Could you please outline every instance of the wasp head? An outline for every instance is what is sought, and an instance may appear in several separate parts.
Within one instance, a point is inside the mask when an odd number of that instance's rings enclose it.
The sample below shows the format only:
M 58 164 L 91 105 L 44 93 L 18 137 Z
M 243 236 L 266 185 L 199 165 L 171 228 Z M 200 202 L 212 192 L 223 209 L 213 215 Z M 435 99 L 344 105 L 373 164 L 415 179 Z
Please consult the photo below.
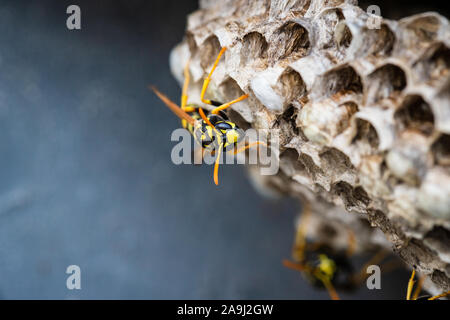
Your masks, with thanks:
M 218 148 L 220 146 L 226 149 L 231 146 L 232 147 L 242 140 L 244 136 L 244 132 L 234 123 L 225 119 L 219 115 L 211 114 L 207 117 L 211 125 L 200 119 L 197 121 L 194 127 L 194 136 L 196 141 L 204 148 L 211 150 Z

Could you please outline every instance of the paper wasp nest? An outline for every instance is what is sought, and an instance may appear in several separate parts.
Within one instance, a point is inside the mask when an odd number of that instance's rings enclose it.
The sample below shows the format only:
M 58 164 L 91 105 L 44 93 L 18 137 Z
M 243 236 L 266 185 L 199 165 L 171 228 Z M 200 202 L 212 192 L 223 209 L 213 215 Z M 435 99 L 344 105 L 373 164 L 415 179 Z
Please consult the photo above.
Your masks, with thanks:
M 233 106 L 228 115 L 242 127 L 280 129 L 280 172 L 274 176 L 252 175 L 257 186 L 264 190 L 274 190 L 311 200 L 315 215 L 310 232 L 316 238 L 330 242 L 336 246 L 345 246 L 344 235 L 348 227 L 355 232 L 359 241 L 359 251 L 374 245 L 391 246 L 405 262 L 427 275 L 431 280 L 427 287 L 435 292 L 450 290 L 450 25 L 444 17 L 436 13 L 425 13 L 395 21 L 387 20 L 367 14 L 352 1 L 326 0 L 205 0 L 200 2 L 200 10 L 189 15 L 185 40 L 172 51 L 171 68 L 178 81 L 183 82 L 182 70 L 187 60 L 191 58 L 190 71 L 193 82 L 189 90 L 190 100 L 198 103 L 201 85 L 222 45 L 228 48 L 214 75 L 207 96 L 220 101 L 229 101 L 244 93 L 251 95 L 248 99 Z

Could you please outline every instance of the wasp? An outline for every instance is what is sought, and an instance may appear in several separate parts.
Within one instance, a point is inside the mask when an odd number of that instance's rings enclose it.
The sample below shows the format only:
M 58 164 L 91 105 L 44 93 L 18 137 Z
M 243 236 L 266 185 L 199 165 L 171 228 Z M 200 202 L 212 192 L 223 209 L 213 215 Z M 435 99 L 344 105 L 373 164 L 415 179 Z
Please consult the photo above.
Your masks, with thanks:
M 179 106 L 153 86 L 150 87 L 172 112 L 180 118 L 182 127 L 188 130 L 193 136 L 195 141 L 202 147 L 202 151 L 207 150 L 216 156 L 214 167 L 213 179 L 215 184 L 219 184 L 218 174 L 220 161 L 223 151 L 230 152 L 237 154 L 259 144 L 266 145 L 262 142 L 258 141 L 249 143 L 243 147 L 236 149 L 237 144 L 244 138 L 244 132 L 235 123 L 230 121 L 223 110 L 224 110 L 236 103 L 247 99 L 249 95 L 245 94 L 227 103 L 223 103 L 211 100 L 205 98 L 205 94 L 214 72 L 223 54 L 227 48 L 222 47 L 208 75 L 204 80 L 201 92 L 201 101 L 206 104 L 215 107 L 211 112 L 204 111 L 202 107 L 194 104 L 188 104 L 188 90 L 190 78 L 189 69 L 189 60 L 186 64 L 184 70 L 184 81 L 181 98 L 181 106 Z
M 292 256 L 295 262 L 288 260 L 283 261 L 284 266 L 300 272 L 314 287 L 322 288 L 326 288 L 332 300 L 339 300 L 337 289 L 348 291 L 352 291 L 358 288 L 367 277 L 367 271 L 368 266 L 381 263 L 385 258 L 387 254 L 387 250 L 380 250 L 361 268 L 359 272 L 355 272 L 350 259 L 354 254 L 356 243 L 355 237 L 353 233 L 349 231 L 348 250 L 336 250 L 325 244 L 319 243 L 308 243 L 306 240 L 306 234 L 308 222 L 311 212 L 309 202 L 303 201 L 304 205 L 302 217 L 298 227 Z M 450 291 L 434 296 L 427 295 L 419 297 L 425 277 L 420 277 L 413 294 L 415 282 L 415 272 L 414 268 L 408 283 L 406 298 L 408 300 L 419 300 L 423 299 L 434 300 L 442 298 L 450 295 Z M 399 266 L 398 261 L 391 260 L 382 265 L 383 270 L 387 272 Z
M 319 288 L 325 288 L 328 292 L 332 300 L 340 300 L 337 290 L 350 291 L 356 290 L 368 276 L 366 272 L 368 266 L 382 262 L 387 255 L 387 251 L 381 250 L 374 255 L 358 272 L 351 262 L 351 258 L 354 254 L 356 246 L 356 241 L 353 232 L 349 231 L 348 242 L 348 246 L 346 250 L 337 250 L 323 243 L 308 243 L 306 239 L 307 224 L 311 214 L 309 202 L 303 201 L 304 205 L 302 218 L 298 226 L 292 255 L 294 262 L 289 260 L 283 260 L 283 265 L 289 268 L 300 272 L 312 286 Z M 384 264 L 383 270 L 391 269 L 396 267 L 397 261 L 389 261 Z

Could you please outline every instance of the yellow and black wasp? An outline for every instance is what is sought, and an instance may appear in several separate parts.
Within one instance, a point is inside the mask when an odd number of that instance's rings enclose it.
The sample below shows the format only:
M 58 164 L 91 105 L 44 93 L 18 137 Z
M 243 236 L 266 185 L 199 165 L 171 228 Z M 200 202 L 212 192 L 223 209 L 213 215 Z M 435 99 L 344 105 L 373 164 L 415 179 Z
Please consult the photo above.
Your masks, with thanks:
M 373 264 L 377 264 L 383 261 L 387 255 L 387 251 L 382 250 L 375 254 L 372 259 L 363 266 L 360 271 L 356 271 L 351 261 L 351 257 L 355 254 L 356 242 L 353 232 L 349 231 L 348 242 L 348 246 L 346 250 L 337 250 L 323 243 L 311 243 L 307 242 L 306 237 L 308 221 L 311 215 L 309 203 L 305 201 L 302 218 L 298 226 L 292 257 L 293 256 L 294 262 L 289 260 L 283 260 L 283 265 L 291 269 L 298 271 L 315 287 L 326 289 L 333 300 L 339 300 L 339 296 L 336 290 L 352 291 L 358 288 L 367 277 L 366 271 L 368 266 Z M 396 261 L 389 261 L 383 267 L 384 271 L 396 266 Z
M 206 104 L 216 107 L 210 112 L 206 112 L 199 106 L 187 103 L 188 97 L 187 93 L 189 85 L 190 76 L 189 71 L 189 60 L 184 69 L 184 81 L 181 99 L 181 108 L 177 105 L 153 86 L 150 87 L 155 93 L 181 120 L 183 128 L 187 129 L 193 136 L 195 140 L 203 149 L 211 152 L 216 156 L 214 170 L 214 182 L 218 186 L 218 173 L 220 161 L 223 150 L 231 151 L 235 154 L 242 152 L 251 147 L 263 143 L 258 141 L 250 143 L 236 150 L 235 148 L 239 142 L 244 138 L 244 132 L 235 123 L 231 122 L 223 111 L 236 103 L 248 98 L 248 94 L 244 94 L 236 99 L 226 103 L 222 103 L 212 100 L 205 99 L 205 94 L 211 79 L 213 73 L 227 47 L 223 47 L 220 51 L 209 74 L 204 80 L 201 92 L 201 101 Z
M 354 254 L 356 243 L 353 232 L 349 232 L 348 242 L 348 246 L 347 250 L 338 251 L 325 244 L 319 243 L 308 243 L 306 240 L 306 235 L 308 220 L 311 214 L 309 203 L 305 200 L 302 218 L 298 226 L 293 253 L 293 258 L 295 262 L 288 260 L 283 261 L 284 266 L 300 272 L 313 286 L 321 288 L 326 288 L 332 300 L 338 300 L 339 296 L 336 290 L 352 291 L 358 288 L 367 277 L 367 271 L 368 266 L 381 263 L 389 253 L 385 250 L 381 250 L 374 255 L 359 271 L 355 271 L 350 259 Z M 411 300 L 423 299 L 434 300 L 450 295 L 450 291 L 434 296 L 419 296 L 425 277 L 420 277 L 413 294 L 415 272 L 414 268 L 408 284 L 406 299 Z M 386 272 L 399 266 L 398 261 L 393 260 L 385 262 L 381 268 Z

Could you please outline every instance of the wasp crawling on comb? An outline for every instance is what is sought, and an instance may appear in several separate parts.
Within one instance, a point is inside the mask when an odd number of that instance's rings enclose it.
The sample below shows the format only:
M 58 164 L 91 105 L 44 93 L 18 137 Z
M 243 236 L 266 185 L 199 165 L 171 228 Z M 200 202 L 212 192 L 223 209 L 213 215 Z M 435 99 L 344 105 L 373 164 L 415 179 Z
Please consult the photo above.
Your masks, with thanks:
M 237 154 L 259 144 L 265 144 L 259 141 L 250 143 L 236 150 L 234 149 L 244 136 L 244 132 L 235 123 L 231 122 L 223 111 L 236 103 L 248 98 L 248 94 L 244 94 L 236 99 L 226 103 L 222 103 L 212 100 L 205 99 L 205 93 L 211 80 L 212 75 L 227 47 L 223 47 L 219 53 L 208 76 L 204 80 L 201 92 L 201 102 L 216 107 L 210 112 L 206 112 L 199 106 L 187 103 L 188 97 L 187 93 L 190 79 L 189 70 L 189 60 L 184 69 L 184 81 L 181 99 L 181 108 L 153 86 L 149 86 L 155 93 L 166 105 L 174 113 L 181 119 L 183 128 L 187 129 L 193 136 L 196 142 L 201 146 L 203 150 L 208 150 L 214 153 L 216 157 L 214 168 L 214 183 L 218 186 L 218 173 L 221 155 L 223 151 L 231 152 Z
M 288 268 L 298 271 L 307 279 L 309 283 L 315 287 L 326 289 L 333 300 L 340 300 L 337 290 L 349 291 L 353 291 L 360 287 L 368 275 L 366 271 L 368 266 L 380 263 L 387 257 L 387 250 L 380 250 L 358 271 L 356 271 L 351 261 L 356 249 L 356 240 L 353 232 L 348 231 L 348 245 L 346 250 L 338 250 L 320 242 L 314 243 L 309 243 L 306 238 L 309 220 L 311 215 L 310 205 L 308 201 L 304 201 L 303 213 L 297 231 L 293 253 L 293 258 L 295 262 L 288 260 L 283 260 L 283 265 Z M 397 267 L 398 261 L 392 261 L 383 262 L 382 268 L 386 271 Z
M 367 270 L 369 266 L 381 264 L 380 266 L 385 273 L 400 266 L 397 260 L 392 260 L 382 263 L 385 259 L 388 252 L 385 250 L 380 250 L 356 273 L 350 259 L 354 254 L 356 245 L 356 241 L 353 232 L 349 231 L 348 244 L 347 250 L 340 250 L 334 249 L 327 245 L 322 243 L 311 243 L 307 242 L 306 237 L 308 226 L 308 222 L 311 215 L 310 205 L 308 201 L 304 201 L 303 213 L 297 231 L 293 253 L 293 258 L 295 262 L 288 260 L 283 260 L 283 265 L 288 268 L 298 271 L 314 286 L 320 288 L 326 288 L 332 300 L 339 300 L 339 296 L 336 289 L 348 291 L 352 291 L 358 288 L 368 277 Z M 414 291 L 415 279 L 415 271 L 414 268 L 408 284 L 406 300 L 435 300 L 446 297 L 450 295 L 450 291 L 434 296 L 427 295 L 419 297 L 425 277 L 421 275 Z

